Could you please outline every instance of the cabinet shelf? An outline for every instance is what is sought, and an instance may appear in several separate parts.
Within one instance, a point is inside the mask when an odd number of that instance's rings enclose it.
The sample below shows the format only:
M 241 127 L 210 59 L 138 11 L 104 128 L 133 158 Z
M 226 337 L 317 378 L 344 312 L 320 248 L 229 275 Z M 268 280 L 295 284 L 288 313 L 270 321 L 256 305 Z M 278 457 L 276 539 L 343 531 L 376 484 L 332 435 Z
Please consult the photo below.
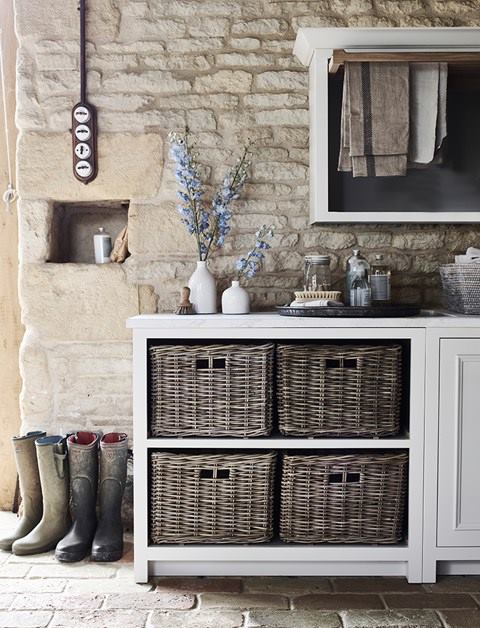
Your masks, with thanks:
M 286 449 L 409 449 L 411 444 L 407 433 L 394 438 L 380 438 L 376 439 L 354 438 L 296 438 L 277 435 L 257 438 L 247 438 L 243 439 L 231 438 L 152 438 L 147 440 L 148 449 L 277 449 L 281 450 Z

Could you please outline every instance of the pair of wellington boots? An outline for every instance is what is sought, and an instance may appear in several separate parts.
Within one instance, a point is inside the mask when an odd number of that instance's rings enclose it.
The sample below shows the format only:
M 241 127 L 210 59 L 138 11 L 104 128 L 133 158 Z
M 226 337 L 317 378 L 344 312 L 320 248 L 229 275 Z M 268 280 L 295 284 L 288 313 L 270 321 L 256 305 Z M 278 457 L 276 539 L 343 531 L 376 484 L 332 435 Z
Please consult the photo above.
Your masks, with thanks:
M 78 432 L 68 437 L 67 442 L 70 473 L 72 525 L 65 537 L 56 546 L 55 557 L 61 562 L 75 562 L 81 560 L 91 553 L 91 560 L 107 562 L 119 560 L 123 553 L 123 529 L 121 517 L 121 507 L 126 479 L 128 444 L 127 435 L 122 433 L 109 433 L 100 437 L 94 432 Z M 99 518 L 97 522 L 97 492 L 98 494 Z
M 45 552 L 53 549 L 69 528 L 71 522 L 69 514 L 69 490 L 65 438 L 61 436 L 46 436 L 45 432 L 38 431 L 29 433 L 12 439 L 19 480 L 20 493 L 22 498 L 19 521 L 10 535 L 0 539 L 0 549 L 11 551 L 17 555 L 27 555 Z

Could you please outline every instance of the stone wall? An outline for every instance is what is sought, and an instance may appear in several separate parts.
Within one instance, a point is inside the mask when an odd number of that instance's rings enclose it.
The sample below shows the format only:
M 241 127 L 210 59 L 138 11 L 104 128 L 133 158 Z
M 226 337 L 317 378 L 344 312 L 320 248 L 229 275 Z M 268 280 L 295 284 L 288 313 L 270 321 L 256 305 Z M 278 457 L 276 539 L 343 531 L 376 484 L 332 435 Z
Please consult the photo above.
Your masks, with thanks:
M 156 311 L 172 310 L 195 262 L 193 242 L 184 231 L 175 212 L 175 183 L 167 156 L 167 131 L 189 125 L 196 138 L 210 189 L 221 180 L 226 162 L 232 163 L 248 137 L 256 141 L 252 174 L 244 199 L 236 203 L 233 233 L 226 246 L 211 262 L 224 288 L 237 256 L 248 247 L 255 225 L 272 222 L 278 228 L 275 242 L 262 274 L 249 285 L 257 309 L 287 301 L 299 285 L 304 253 L 328 252 L 338 274 L 354 244 L 369 253 L 384 252 L 395 271 L 395 292 L 400 299 L 421 298 L 426 303 L 438 302 L 437 265 L 476 240 L 479 229 L 474 226 L 355 225 L 314 227 L 308 225 L 308 119 L 307 72 L 291 54 L 296 31 L 301 26 L 450 26 L 479 25 L 480 9 L 477 1 L 423 0 L 91 0 L 88 29 L 89 92 L 99 114 L 99 177 L 86 187 L 71 175 L 70 110 L 78 98 L 78 14 L 75 1 L 15 0 L 16 25 L 20 46 L 18 62 L 18 96 L 20 219 L 21 302 L 26 332 L 20 357 L 23 378 L 22 409 L 25 428 L 49 426 L 53 429 L 131 427 L 130 374 L 130 341 L 123 320 L 134 313 Z M 121 266 L 46 263 L 51 249 L 53 202 L 130 200 L 129 223 L 131 258 Z

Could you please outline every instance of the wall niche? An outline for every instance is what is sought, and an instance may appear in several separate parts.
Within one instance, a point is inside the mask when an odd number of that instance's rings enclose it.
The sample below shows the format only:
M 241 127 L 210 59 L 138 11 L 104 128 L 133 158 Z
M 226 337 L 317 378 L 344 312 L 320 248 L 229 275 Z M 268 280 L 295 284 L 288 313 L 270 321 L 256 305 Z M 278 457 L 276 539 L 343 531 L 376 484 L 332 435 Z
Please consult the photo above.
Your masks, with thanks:
M 53 213 L 49 262 L 62 263 L 78 263 L 91 264 L 95 263 L 94 253 L 93 238 L 99 227 L 103 227 L 105 231 L 110 234 L 113 243 L 121 230 L 127 225 L 128 217 L 129 201 L 70 202 L 58 202 L 54 204 Z

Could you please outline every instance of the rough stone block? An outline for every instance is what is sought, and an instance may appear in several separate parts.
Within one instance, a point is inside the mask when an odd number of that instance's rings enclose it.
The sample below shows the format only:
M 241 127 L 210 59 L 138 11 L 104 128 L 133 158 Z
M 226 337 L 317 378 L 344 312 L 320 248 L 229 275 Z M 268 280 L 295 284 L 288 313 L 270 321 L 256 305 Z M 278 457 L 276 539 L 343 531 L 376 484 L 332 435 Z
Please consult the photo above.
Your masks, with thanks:
M 413 628 L 440 628 L 442 624 L 438 616 L 433 611 L 404 611 L 400 612 L 392 611 L 349 611 L 342 613 L 343 624 L 344 628 Z
M 281 36 L 288 31 L 289 26 L 287 20 L 272 18 L 261 18 L 259 19 L 240 22 L 235 22 L 232 28 L 232 35 L 239 35 L 264 36 L 266 35 Z
M 145 70 L 140 74 L 133 72 L 127 73 L 123 72 L 119 72 L 109 76 L 104 79 L 102 84 L 104 89 L 110 92 L 114 92 L 118 91 L 123 93 L 126 90 L 132 93 L 148 93 L 164 95 L 171 94 L 176 94 L 191 91 L 191 85 L 189 81 L 174 78 L 171 72 L 159 70 Z
M 308 125 L 309 115 L 309 111 L 306 109 L 279 109 L 275 110 L 259 111 L 255 113 L 255 119 L 258 125 L 303 126 Z
M 56 134 L 22 133 L 19 139 L 17 152 L 18 168 L 18 185 L 22 198 L 41 199 L 60 199 L 64 201 L 112 200 L 138 198 L 147 198 L 155 195 L 159 187 L 162 171 L 162 141 L 159 135 L 151 133 L 145 134 L 118 133 L 114 134 L 100 134 L 98 148 L 99 170 L 97 178 L 87 186 L 83 185 L 75 179 L 72 173 L 71 140 L 70 134 Z M 54 177 L 45 177 L 43 169 L 37 167 L 39 163 L 48 163 L 50 172 L 55 173 Z
M 407 232 L 393 235 L 392 247 L 396 248 L 412 250 L 437 249 L 443 246 L 445 237 L 443 231 L 420 231 L 416 232 Z
M 255 88 L 276 91 L 285 91 L 306 90 L 308 86 L 308 74 L 304 71 L 277 70 L 279 71 L 268 71 L 256 75 L 254 83 Z
M 305 248 L 311 248 L 318 247 L 327 248 L 331 250 L 342 250 L 353 246 L 356 241 L 355 235 L 351 233 L 322 229 L 320 230 L 312 229 L 303 233 L 303 240 Z
M 227 18 L 213 17 L 198 17 L 190 23 L 189 22 L 188 29 L 189 35 L 193 37 L 198 37 L 223 36 L 228 34 L 230 27 L 230 22 Z
M 46 201 L 37 201 L 19 200 L 18 204 L 19 226 L 19 259 L 20 263 L 39 263 L 46 262 L 49 257 L 51 246 L 51 235 L 53 215 L 53 208 L 52 204 Z
M 211 93 L 223 91 L 237 93 L 246 92 L 250 91 L 252 80 L 252 75 L 242 70 L 220 70 L 215 73 L 197 77 L 194 84 L 195 91 L 199 93 Z
M 20 297 L 24 324 L 36 330 L 40 339 L 69 341 L 118 340 L 130 339 L 130 333 L 125 327 L 125 319 L 139 313 L 138 287 L 128 284 L 123 270 L 120 266 L 112 264 L 103 265 L 50 264 L 46 265 L 29 264 L 21 266 L 20 279 Z M 156 303 L 152 296 L 152 311 Z

